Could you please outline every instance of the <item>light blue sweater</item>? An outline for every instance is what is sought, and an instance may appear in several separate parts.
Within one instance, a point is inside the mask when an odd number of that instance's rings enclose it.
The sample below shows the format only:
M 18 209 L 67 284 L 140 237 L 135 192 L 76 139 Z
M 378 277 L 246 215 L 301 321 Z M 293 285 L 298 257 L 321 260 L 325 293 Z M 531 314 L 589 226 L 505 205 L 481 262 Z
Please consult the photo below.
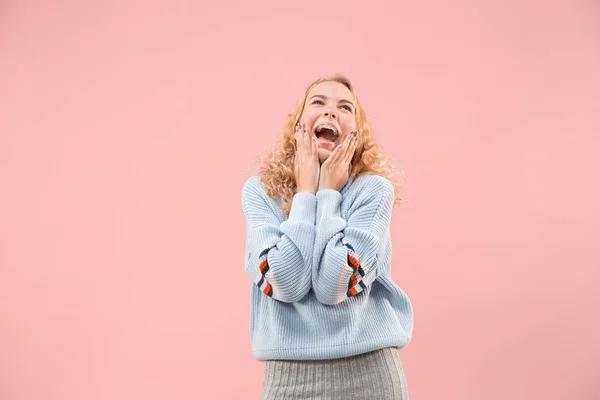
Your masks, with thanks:
M 245 272 L 253 279 L 251 287 L 250 341 L 253 354 L 257 360 L 308 360 L 342 358 L 388 347 L 402 348 L 408 344 L 412 336 L 413 324 L 413 310 L 409 298 L 391 278 L 391 249 L 390 226 L 394 196 L 394 189 L 390 181 L 383 177 L 374 175 L 364 175 L 350 179 L 341 191 L 323 188 L 314 195 L 306 192 L 295 192 L 289 217 L 281 209 L 282 202 L 271 199 L 266 193 L 258 176 L 252 176 L 245 183 L 242 190 L 242 206 L 246 220 Z

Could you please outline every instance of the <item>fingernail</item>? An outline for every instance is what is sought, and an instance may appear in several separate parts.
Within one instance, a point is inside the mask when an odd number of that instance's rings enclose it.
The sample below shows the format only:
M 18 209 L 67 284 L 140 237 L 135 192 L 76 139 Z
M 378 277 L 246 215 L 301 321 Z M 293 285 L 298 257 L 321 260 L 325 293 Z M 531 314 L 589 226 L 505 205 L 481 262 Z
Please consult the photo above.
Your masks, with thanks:
M 357 131 L 354 131 L 353 134 L 355 137 L 359 134 L 358 133 Z

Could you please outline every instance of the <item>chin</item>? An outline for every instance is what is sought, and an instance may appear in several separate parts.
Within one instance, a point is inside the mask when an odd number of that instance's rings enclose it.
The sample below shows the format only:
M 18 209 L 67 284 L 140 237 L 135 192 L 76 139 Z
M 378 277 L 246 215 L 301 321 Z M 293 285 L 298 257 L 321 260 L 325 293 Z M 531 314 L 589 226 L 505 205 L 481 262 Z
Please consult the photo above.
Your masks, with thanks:
M 318 154 L 320 164 L 321 164 L 329 157 L 331 153 L 327 150 L 323 149 L 319 149 Z

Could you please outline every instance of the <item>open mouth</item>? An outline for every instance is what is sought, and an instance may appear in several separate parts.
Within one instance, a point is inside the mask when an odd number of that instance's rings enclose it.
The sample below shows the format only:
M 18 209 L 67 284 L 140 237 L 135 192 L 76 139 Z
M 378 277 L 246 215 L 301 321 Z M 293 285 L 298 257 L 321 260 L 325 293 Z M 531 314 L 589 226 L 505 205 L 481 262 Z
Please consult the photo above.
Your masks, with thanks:
M 318 139 L 322 139 L 329 142 L 333 143 L 337 141 L 339 134 L 337 128 L 332 125 L 328 124 L 319 124 L 315 129 L 315 135 Z

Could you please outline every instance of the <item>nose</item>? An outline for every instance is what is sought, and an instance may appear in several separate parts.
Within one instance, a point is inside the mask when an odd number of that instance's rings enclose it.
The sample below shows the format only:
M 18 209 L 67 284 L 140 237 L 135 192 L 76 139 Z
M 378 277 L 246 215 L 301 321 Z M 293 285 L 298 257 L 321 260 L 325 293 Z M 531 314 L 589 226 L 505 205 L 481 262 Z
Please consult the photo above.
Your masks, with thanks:
M 324 113 L 324 116 L 330 116 L 334 119 L 338 118 L 337 117 L 335 113 L 331 112 L 328 111 Z

